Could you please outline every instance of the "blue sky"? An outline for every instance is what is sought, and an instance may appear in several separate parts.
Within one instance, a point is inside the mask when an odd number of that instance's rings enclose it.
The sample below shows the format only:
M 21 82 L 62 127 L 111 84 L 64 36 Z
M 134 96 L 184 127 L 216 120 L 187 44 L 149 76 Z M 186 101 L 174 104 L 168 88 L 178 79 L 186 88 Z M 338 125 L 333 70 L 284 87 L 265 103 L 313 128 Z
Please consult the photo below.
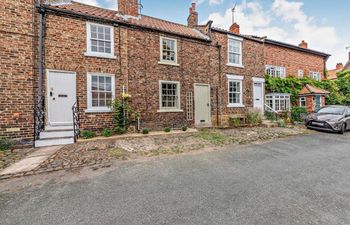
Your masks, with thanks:
M 199 16 L 200 23 L 204 23 L 209 20 L 213 20 L 215 26 L 221 27 L 227 29 L 231 23 L 231 13 L 230 9 L 233 5 L 233 1 L 237 2 L 236 22 L 240 24 L 241 28 L 241 33 L 267 36 L 271 39 L 287 42 L 293 44 L 299 44 L 304 38 L 309 44 L 309 48 L 333 54 L 328 63 L 329 70 L 333 68 L 337 62 L 346 62 L 348 58 L 348 52 L 345 48 L 350 45 L 350 14 L 349 12 L 350 4 L 349 0 L 265 0 L 194 0 L 198 4 L 197 9 Z M 144 7 L 142 13 L 148 15 L 184 24 L 186 24 L 188 13 L 188 8 L 193 0 L 141 0 Z M 107 8 L 117 9 L 117 0 L 77 0 L 85 3 Z

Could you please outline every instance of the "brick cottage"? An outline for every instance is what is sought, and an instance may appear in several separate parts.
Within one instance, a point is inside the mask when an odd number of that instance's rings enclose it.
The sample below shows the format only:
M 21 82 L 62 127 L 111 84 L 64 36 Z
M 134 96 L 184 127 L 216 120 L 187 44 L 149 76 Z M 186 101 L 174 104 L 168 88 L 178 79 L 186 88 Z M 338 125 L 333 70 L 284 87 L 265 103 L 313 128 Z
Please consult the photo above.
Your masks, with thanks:
M 1 107 L 0 124 L 0 136 L 30 142 L 35 139 L 38 146 L 73 143 L 73 109 L 79 111 L 74 114 L 79 117 L 80 129 L 100 131 L 104 128 L 113 128 L 112 117 L 108 104 L 125 92 L 132 96 L 131 107 L 141 112 L 141 126 L 153 129 L 161 129 L 165 127 L 180 127 L 184 125 L 202 127 L 225 125 L 232 116 L 243 117 L 252 107 L 264 112 L 264 83 L 265 71 L 273 75 L 277 69 L 270 66 L 285 66 L 292 71 L 302 68 L 307 72 L 320 73 L 322 77 L 328 55 L 301 47 L 280 43 L 257 37 L 241 35 L 239 25 L 234 22 L 229 31 L 212 27 L 212 20 L 204 25 L 198 25 L 198 16 L 195 3 L 190 6 L 187 26 L 139 14 L 139 5 L 137 0 L 118 0 L 118 11 L 99 8 L 67 0 L 39 2 L 32 0 L 6 0 L 1 2 L 0 43 L 0 82 Z M 318 75 L 311 76 L 318 80 Z

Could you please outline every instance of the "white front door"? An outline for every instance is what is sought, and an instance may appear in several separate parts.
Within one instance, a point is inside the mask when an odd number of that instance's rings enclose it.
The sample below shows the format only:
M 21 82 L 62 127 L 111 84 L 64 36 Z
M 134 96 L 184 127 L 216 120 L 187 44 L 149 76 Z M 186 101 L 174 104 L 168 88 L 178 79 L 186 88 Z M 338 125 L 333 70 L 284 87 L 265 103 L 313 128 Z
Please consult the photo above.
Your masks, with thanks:
M 211 126 L 211 116 L 210 95 L 210 85 L 206 84 L 195 84 L 194 88 L 195 102 L 195 125 L 200 126 Z
M 53 126 L 66 125 L 73 125 L 73 115 L 72 108 L 76 101 L 76 74 L 72 72 L 68 72 L 48 71 L 47 76 L 47 85 L 48 107 L 48 124 Z
M 262 112 L 263 112 L 264 106 L 264 100 L 263 96 L 264 90 L 264 86 L 263 82 L 254 82 L 253 94 L 254 102 L 254 107 Z

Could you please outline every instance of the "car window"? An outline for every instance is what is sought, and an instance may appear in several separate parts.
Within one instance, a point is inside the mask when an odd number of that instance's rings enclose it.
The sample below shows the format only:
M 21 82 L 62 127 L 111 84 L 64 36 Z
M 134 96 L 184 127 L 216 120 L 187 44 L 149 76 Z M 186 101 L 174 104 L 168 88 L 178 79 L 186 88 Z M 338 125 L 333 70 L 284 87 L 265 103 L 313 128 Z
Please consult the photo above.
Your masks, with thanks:
M 323 107 L 325 108 L 321 108 L 318 112 L 318 113 L 323 114 L 330 114 L 339 115 L 343 115 L 345 110 L 344 107 Z

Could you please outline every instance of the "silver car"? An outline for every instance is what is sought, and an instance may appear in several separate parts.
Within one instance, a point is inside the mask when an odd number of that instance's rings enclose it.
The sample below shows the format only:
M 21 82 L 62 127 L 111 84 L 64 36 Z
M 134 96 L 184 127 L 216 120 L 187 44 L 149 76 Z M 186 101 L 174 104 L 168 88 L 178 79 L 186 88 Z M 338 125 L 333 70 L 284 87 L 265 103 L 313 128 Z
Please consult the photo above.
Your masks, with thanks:
M 346 106 L 338 106 L 335 105 L 331 106 L 326 106 L 322 108 L 315 113 L 308 115 L 305 121 L 306 123 L 306 127 L 310 129 L 320 130 L 324 131 L 337 132 L 343 134 L 349 129 L 350 129 L 350 108 Z

